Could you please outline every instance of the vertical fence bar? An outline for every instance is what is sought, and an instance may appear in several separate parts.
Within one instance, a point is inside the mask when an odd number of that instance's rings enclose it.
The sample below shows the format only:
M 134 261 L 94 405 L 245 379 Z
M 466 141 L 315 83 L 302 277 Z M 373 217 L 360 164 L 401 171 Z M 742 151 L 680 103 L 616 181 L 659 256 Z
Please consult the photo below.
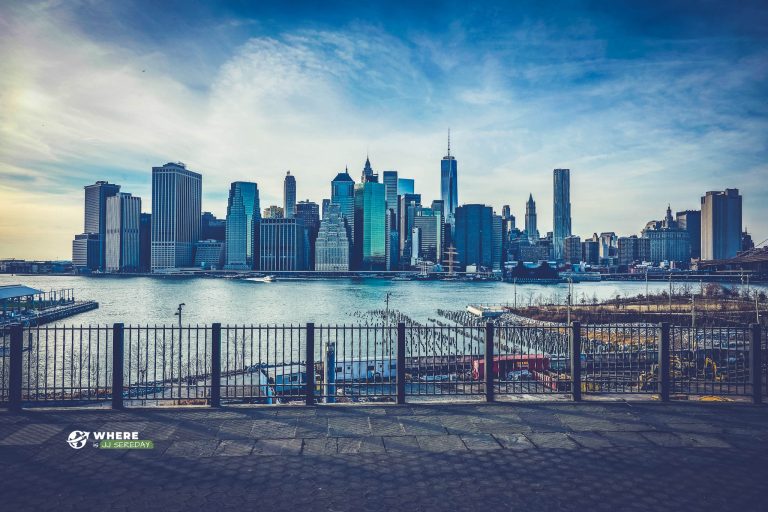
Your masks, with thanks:
M 492 402 L 494 399 L 494 370 L 493 366 L 494 352 L 494 324 L 487 321 L 485 329 L 485 348 L 484 353 L 485 377 L 485 394 L 487 402 Z
M 660 337 L 658 356 L 658 389 L 660 400 L 667 403 L 670 399 L 670 387 L 671 382 L 670 373 L 670 325 L 667 321 L 660 324 L 661 339 Z
M 572 397 L 573 401 L 581 401 L 582 397 L 581 354 L 581 327 L 580 322 L 576 321 L 571 323 L 570 350 L 570 356 Z
M 397 385 L 397 404 L 405 404 L 405 325 L 401 321 L 397 326 L 397 375 L 396 379 Z
M 23 365 L 22 361 L 23 353 L 23 330 L 21 324 L 15 324 L 10 327 L 10 357 L 9 380 L 9 410 L 17 412 L 22 410 L 22 373 Z
M 306 405 L 315 405 L 315 355 L 314 344 L 315 338 L 314 334 L 315 327 L 314 323 L 307 323 L 306 326 Z
M 123 409 L 123 394 L 124 352 L 124 324 L 116 322 L 113 326 L 113 340 L 112 381 L 112 409 Z
M 762 376 L 761 329 L 761 325 L 754 323 L 750 325 L 750 347 L 749 351 L 750 357 L 750 369 L 752 388 L 752 403 L 757 404 L 762 403 Z
M 210 406 L 216 408 L 221 406 L 221 323 L 212 323 L 211 353 L 211 379 Z

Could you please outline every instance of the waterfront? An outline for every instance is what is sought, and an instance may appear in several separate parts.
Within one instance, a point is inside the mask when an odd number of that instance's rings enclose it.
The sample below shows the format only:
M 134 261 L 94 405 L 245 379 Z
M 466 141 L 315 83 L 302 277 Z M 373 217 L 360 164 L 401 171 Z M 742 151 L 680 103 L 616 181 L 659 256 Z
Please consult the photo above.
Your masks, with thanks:
M 515 299 L 515 285 L 501 282 L 470 283 L 455 281 L 391 281 L 387 279 L 282 280 L 272 283 L 263 283 L 226 279 L 168 279 L 148 277 L 109 277 L 0 275 L 0 285 L 21 283 L 44 291 L 53 289 L 72 288 L 78 300 L 96 300 L 100 305 L 99 309 L 71 317 L 60 323 L 90 325 L 123 322 L 127 324 L 173 325 L 179 320 L 173 315 L 179 303 L 185 303 L 183 318 L 185 324 L 209 324 L 215 322 L 226 324 L 302 324 L 308 322 L 323 324 L 358 324 L 366 321 L 361 315 L 367 311 L 386 308 L 385 299 L 389 291 L 389 309 L 397 310 L 422 323 L 437 317 L 437 309 L 462 310 L 470 303 L 512 303 Z M 645 282 L 581 282 L 575 285 L 575 301 L 611 298 L 645 293 Z M 537 298 L 564 300 L 567 293 L 567 283 L 556 285 L 517 285 L 517 304 L 527 304 Z M 669 289 L 667 282 L 650 282 L 647 287 L 652 293 Z M 768 286 L 762 285 L 756 288 L 768 291 Z

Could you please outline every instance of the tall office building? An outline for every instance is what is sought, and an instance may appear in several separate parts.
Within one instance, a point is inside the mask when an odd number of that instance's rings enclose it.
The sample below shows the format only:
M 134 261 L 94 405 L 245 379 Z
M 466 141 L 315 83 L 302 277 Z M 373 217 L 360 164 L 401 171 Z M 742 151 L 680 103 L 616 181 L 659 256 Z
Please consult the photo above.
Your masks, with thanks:
M 315 245 L 320 223 L 320 209 L 318 203 L 307 200 L 296 203 L 296 209 L 295 218 L 301 221 L 304 226 L 305 232 L 305 239 L 304 244 L 306 265 L 309 270 L 315 269 Z
M 492 228 L 493 229 L 492 236 L 492 266 L 494 270 L 501 270 L 503 261 L 503 221 L 501 216 L 497 215 L 493 215 L 492 219 L 493 223 Z
M 493 212 L 491 207 L 480 204 L 470 204 L 461 206 L 456 209 L 454 242 L 457 255 L 459 269 L 465 269 L 467 265 L 475 265 L 489 269 L 493 268 Z
M 570 235 L 564 241 L 564 259 L 566 263 L 574 264 L 579 263 L 582 259 L 582 245 L 581 238 L 578 236 Z
M 262 218 L 284 218 L 284 212 L 283 208 L 276 205 L 271 205 L 264 209 L 263 212 Z
M 327 209 L 321 222 L 315 245 L 315 271 L 341 272 L 350 270 L 350 242 L 346 226 L 341 214 L 341 210 L 337 204 L 330 204 Z
M 106 261 L 105 245 L 106 233 L 106 200 L 120 192 L 120 185 L 111 184 L 106 181 L 97 181 L 96 183 L 84 187 L 84 227 L 83 234 L 92 235 L 87 237 L 79 236 L 73 244 L 73 263 L 74 267 L 88 268 L 92 270 L 104 270 Z M 90 254 L 93 258 L 94 244 L 98 252 L 95 262 L 91 260 L 89 266 L 82 256 Z M 74 255 L 76 245 L 78 256 Z M 87 250 L 82 250 L 87 246 L 91 248 Z
M 689 234 L 691 249 L 691 259 L 699 259 L 701 256 L 701 211 L 697 210 L 688 210 L 676 213 L 676 219 L 679 229 L 685 229 Z
M 599 243 L 599 259 L 601 264 L 612 264 L 617 257 L 618 253 L 617 242 L 617 235 L 613 232 L 602 232 L 597 240 Z
M 454 156 L 450 155 L 450 129 L 448 135 L 448 144 L 447 155 L 441 161 L 441 196 L 444 206 L 444 217 L 448 223 L 454 224 L 455 211 L 458 206 L 457 183 L 457 162 Z
M 226 235 L 226 219 L 219 219 L 210 212 L 204 212 L 201 216 L 201 234 L 200 238 L 203 240 L 210 240 L 225 241 Z
M 397 171 L 384 171 L 382 180 L 385 187 L 385 200 L 387 209 L 397 211 L 398 205 L 398 175 Z
M 321 219 L 325 217 L 328 207 L 331 203 L 331 200 L 327 198 L 323 198 L 325 199 L 322 199 L 321 214 Z
M 353 250 L 353 269 L 360 270 L 386 270 L 386 216 L 385 185 L 371 180 L 355 185 L 355 204 Z
M 299 271 L 306 270 L 305 251 L 304 243 L 305 239 L 305 228 L 299 219 L 267 218 L 261 220 L 259 224 L 259 254 L 260 258 L 259 269 L 264 272 L 277 271 Z
M 361 182 L 366 182 L 371 181 L 378 182 L 378 175 L 374 173 L 369 159 L 367 156 L 364 166 L 361 177 Z
M 554 198 L 553 209 L 554 213 L 553 226 L 553 238 L 554 258 L 559 261 L 564 259 L 564 242 L 565 238 L 571 235 L 571 215 L 570 192 L 570 173 L 569 169 L 554 169 L 553 174 L 553 184 Z
M 415 183 L 414 179 L 398 178 L 397 187 L 397 194 L 400 195 L 409 194 L 413 194 L 414 192 Z
M 506 220 L 511 217 L 511 209 L 509 205 L 503 205 L 502 208 L 502 212 L 501 216 L 503 220 Z
M 348 229 L 350 243 L 354 242 L 354 189 L 355 183 L 349 174 L 347 168 L 345 171 L 338 174 L 331 182 L 331 204 L 335 204 L 339 206 L 339 210 L 343 220 L 345 221 Z
M 153 272 L 192 266 L 193 262 L 194 244 L 200 239 L 202 176 L 187 169 L 183 163 L 168 163 L 160 167 L 152 167 L 152 244 L 151 255 Z
M 290 171 L 288 171 L 284 180 L 284 218 L 289 219 L 294 218 L 296 202 L 296 182 L 295 177 L 290 174 Z
M 642 237 L 650 240 L 650 256 L 649 260 L 655 263 L 659 263 L 663 261 L 689 263 L 691 256 L 690 236 L 687 230 L 679 228 L 677 222 L 672 218 L 671 209 L 668 205 L 665 217 L 663 221 L 652 221 L 648 222 L 642 232 Z
M 539 241 L 539 233 L 537 227 L 537 223 L 536 206 L 531 194 L 529 194 L 529 199 L 526 204 L 525 225 L 525 229 L 526 235 L 531 243 Z
M 404 194 L 399 197 L 400 204 L 398 213 L 399 223 L 400 245 L 400 255 L 402 260 L 405 261 L 410 257 L 412 244 L 410 244 L 410 240 L 413 227 L 413 220 L 418 210 L 421 206 L 421 194 Z
M 725 259 L 734 257 L 740 251 L 742 227 L 742 197 L 737 189 L 727 189 L 723 191 L 708 191 L 701 199 L 701 260 Z
M 96 233 L 82 233 L 75 236 L 72 245 L 72 263 L 78 273 L 95 271 L 99 270 L 101 252 L 101 237 Z
M 138 272 L 140 268 L 140 235 L 141 199 L 126 193 L 120 193 L 107 198 L 106 219 L 106 231 L 105 248 L 106 256 L 105 271 L 110 272 Z
M 196 242 L 195 247 L 195 251 L 194 266 L 206 270 L 218 270 L 224 267 L 226 247 L 225 242 L 217 240 L 209 239 Z
M 442 211 L 436 212 L 430 208 L 418 208 L 412 224 L 413 229 L 419 229 L 419 234 L 418 241 L 413 240 L 413 244 L 417 249 L 416 253 L 418 258 L 435 263 L 439 263 L 443 252 L 441 236 L 442 228 Z
M 255 256 L 258 252 L 256 245 L 256 237 L 260 215 L 260 204 L 258 187 L 256 183 L 238 181 L 231 184 L 229 193 L 226 223 L 226 259 L 225 268 L 232 270 L 246 270 L 254 268 L 255 262 Z
M 635 262 L 646 262 L 651 260 L 651 238 L 639 237 L 633 235 L 628 237 L 619 237 L 617 242 L 618 248 L 618 264 L 622 266 L 629 265 Z
M 140 272 L 146 273 L 151 271 L 151 214 L 147 213 L 141 213 L 140 218 L 139 236 L 140 242 Z

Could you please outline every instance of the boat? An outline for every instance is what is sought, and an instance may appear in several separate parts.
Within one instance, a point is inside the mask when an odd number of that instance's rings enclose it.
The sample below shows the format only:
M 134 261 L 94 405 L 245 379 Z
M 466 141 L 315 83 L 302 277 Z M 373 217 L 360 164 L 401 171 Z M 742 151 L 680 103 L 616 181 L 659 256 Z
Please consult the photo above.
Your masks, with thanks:
M 253 277 L 247 278 L 244 280 L 255 282 L 263 282 L 267 283 L 276 281 L 275 277 L 271 275 L 266 275 L 268 276 L 258 277 Z
M 572 279 L 573 282 L 594 282 L 601 281 L 601 275 L 599 272 L 583 271 L 565 271 L 559 273 L 559 276 L 564 279 Z

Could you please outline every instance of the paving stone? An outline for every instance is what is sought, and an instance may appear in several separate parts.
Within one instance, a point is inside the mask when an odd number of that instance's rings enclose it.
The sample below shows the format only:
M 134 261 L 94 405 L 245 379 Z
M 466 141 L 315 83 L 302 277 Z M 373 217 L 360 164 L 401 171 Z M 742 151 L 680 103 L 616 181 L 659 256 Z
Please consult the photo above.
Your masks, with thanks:
M 372 435 L 379 436 L 389 436 L 404 435 L 405 433 L 401 424 L 397 418 L 381 418 L 373 417 L 369 419 Z
M 566 434 L 579 445 L 585 448 L 598 449 L 607 448 L 613 446 L 609 439 L 596 432 L 575 432 Z
M 601 434 L 609 440 L 613 445 L 621 447 L 646 447 L 651 443 L 641 433 L 633 432 L 601 432 Z
M 695 442 L 691 439 L 682 435 L 677 434 L 670 432 L 646 432 L 641 435 L 655 444 L 664 447 L 687 447 L 694 446 Z
M 467 448 L 471 450 L 486 450 L 501 449 L 502 447 L 496 439 L 490 434 L 465 434 L 460 436 Z
M 523 450 L 535 448 L 534 444 L 523 434 L 494 434 L 494 437 L 504 448 L 514 450 Z
M 248 455 L 252 452 L 254 444 L 254 440 L 239 440 L 225 439 L 220 442 L 214 453 L 217 456 L 241 456 Z
M 337 439 L 338 454 L 381 453 L 385 451 L 384 443 L 382 438 L 377 436 L 372 436 L 368 437 L 340 438 Z
M 403 435 L 390 437 L 388 436 L 383 436 L 383 442 L 387 452 L 403 452 L 412 453 L 421 449 L 420 448 L 415 436 Z
M 362 417 L 331 417 L 328 421 L 328 435 L 335 437 L 368 436 L 372 434 L 368 416 Z
M 252 453 L 260 455 L 297 455 L 301 453 L 303 441 L 302 439 L 258 439 L 254 445 Z
M 556 432 L 534 432 L 526 435 L 537 448 L 549 449 L 553 448 L 570 449 L 578 448 L 578 445 L 564 433 Z
M 419 447 L 423 450 L 433 452 L 456 451 L 464 451 L 468 449 L 463 442 L 460 436 L 450 435 L 446 435 L 434 436 L 429 435 L 425 436 L 416 436 Z
M 337 453 L 337 438 L 310 438 L 308 439 L 304 439 L 302 453 L 305 455 L 328 455 Z
M 194 458 L 212 456 L 220 441 L 214 440 L 196 440 L 194 441 L 173 441 L 165 453 L 166 456 L 185 457 L 190 457 Z
M 732 445 L 718 436 L 694 433 L 682 433 L 678 435 L 691 439 L 696 445 L 711 448 L 732 448 Z
M 709 433 L 712 434 L 722 433 L 724 430 L 722 426 L 711 423 L 691 422 L 670 422 L 666 424 L 668 430 L 679 432 Z
M 419 417 L 410 417 L 400 418 L 400 423 L 405 433 L 411 435 L 439 435 L 446 434 L 446 429 L 442 426 L 442 422 L 438 416 L 421 416 Z
M 279 439 L 292 438 L 295 436 L 297 427 L 297 418 L 284 418 L 268 419 L 254 422 L 251 432 L 251 437 L 259 439 Z
M 58 424 L 42 424 L 35 424 L 25 425 L 20 428 L 0 441 L 0 445 L 38 445 L 65 431 L 66 426 Z M 65 440 L 69 432 L 66 433 L 61 440 Z
M 322 417 L 309 417 L 307 418 L 299 418 L 295 434 L 296 438 L 308 438 L 325 437 L 329 435 L 328 418 Z

